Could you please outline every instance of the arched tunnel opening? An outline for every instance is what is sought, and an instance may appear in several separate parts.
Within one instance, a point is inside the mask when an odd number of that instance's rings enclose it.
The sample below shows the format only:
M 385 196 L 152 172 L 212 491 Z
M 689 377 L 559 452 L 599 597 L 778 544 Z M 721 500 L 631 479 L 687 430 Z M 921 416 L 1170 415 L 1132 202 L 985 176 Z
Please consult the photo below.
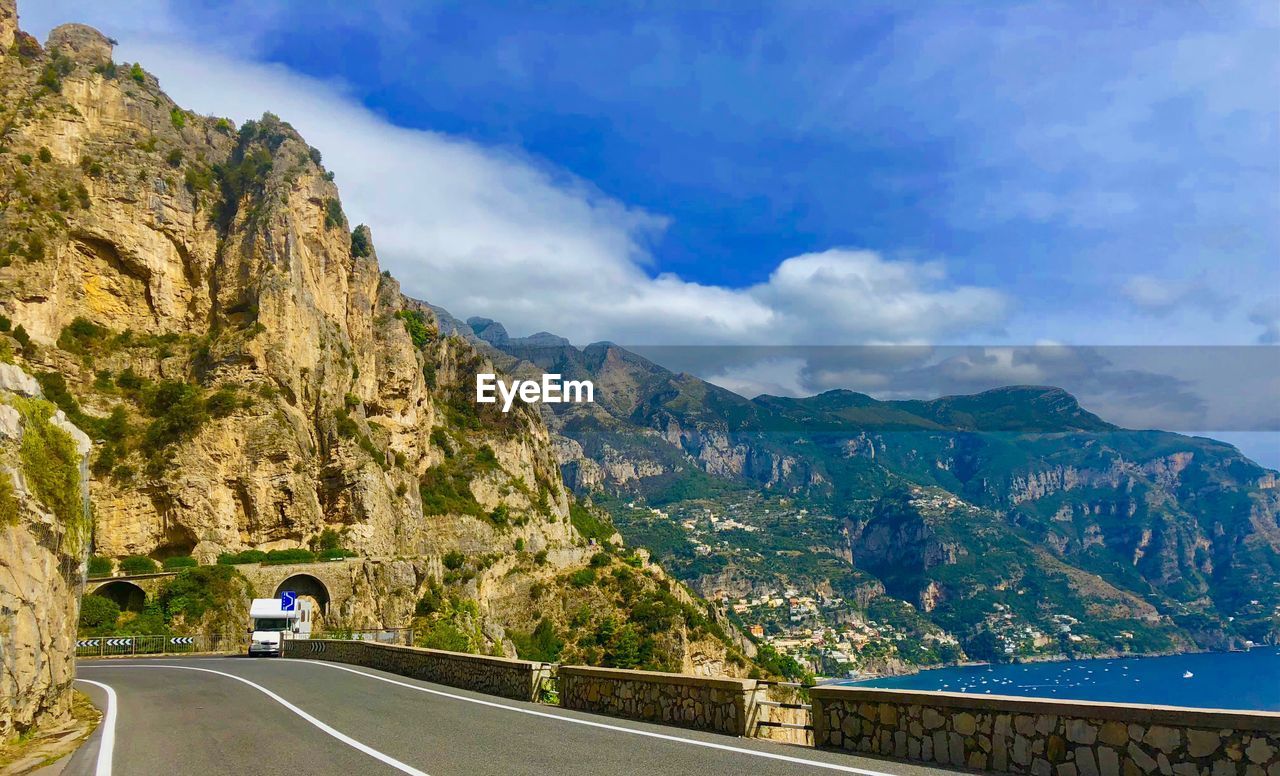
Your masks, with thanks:
M 95 590 L 92 594 L 108 598 L 117 604 L 121 611 L 138 612 L 143 611 L 146 601 L 146 593 L 142 588 L 131 582 L 121 580 L 106 583 Z
M 328 614 L 330 596 L 326 586 L 317 578 L 308 574 L 296 574 L 287 578 L 277 586 L 274 597 L 279 598 L 283 591 L 292 591 L 301 599 L 310 599 L 314 604 L 317 615 L 314 626 L 317 631 L 322 631 L 325 626 L 324 619 Z

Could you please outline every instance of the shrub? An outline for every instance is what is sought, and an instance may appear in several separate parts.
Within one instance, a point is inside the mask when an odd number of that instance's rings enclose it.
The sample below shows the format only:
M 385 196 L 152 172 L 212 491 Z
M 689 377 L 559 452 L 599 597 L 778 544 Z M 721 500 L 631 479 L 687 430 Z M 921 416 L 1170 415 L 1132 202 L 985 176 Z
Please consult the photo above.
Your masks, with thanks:
M 606 520 L 602 519 L 586 507 L 574 501 L 570 506 L 570 518 L 572 524 L 579 534 L 588 539 L 595 539 L 601 543 L 606 543 L 615 532 L 614 527 Z
M 16 495 L 16 490 L 13 484 L 12 478 L 8 472 L 0 472 L 0 526 L 8 526 L 15 525 L 18 521 L 18 510 L 19 506 Z
M 187 168 L 184 174 L 184 183 L 186 187 L 191 193 L 212 190 L 214 183 L 214 178 L 213 171 L 209 168 L 202 165 L 194 165 Z
M 318 551 L 340 549 L 341 547 L 341 534 L 336 530 L 332 528 L 326 528 L 313 540 L 313 549 Z
M 425 617 L 444 610 L 446 604 L 442 589 L 438 584 L 432 582 L 417 603 L 415 607 L 415 615 Z
M 310 563 L 316 560 L 315 553 L 305 549 L 299 548 L 290 548 L 292 549 L 271 550 L 266 553 L 266 557 L 263 562 L 266 564 L 273 565 L 293 563 Z
M 225 566 L 200 566 L 183 571 L 163 586 L 156 598 L 166 623 L 180 614 L 189 624 L 201 619 L 207 611 L 224 605 L 229 601 L 240 597 L 241 591 L 236 581 L 240 579 L 238 571 Z
M 497 466 L 498 462 L 496 454 L 492 447 L 487 443 L 482 445 L 477 452 L 475 458 L 477 464 L 483 469 L 491 469 Z
M 435 336 L 435 329 L 428 325 L 422 313 L 414 310 L 401 310 L 396 313 L 396 317 L 401 319 L 415 346 L 420 349 L 426 346 Z
M 564 646 L 564 641 L 557 633 L 550 620 L 544 618 L 539 621 L 531 635 L 509 630 L 506 632 L 516 647 L 518 656 L 523 659 L 547 662 L 553 662 L 557 661 Z
M 83 317 L 78 316 L 71 323 L 64 327 L 58 338 L 57 343 L 59 347 L 68 352 L 83 355 L 98 353 L 102 350 L 108 338 L 110 330 Z
M 223 553 L 218 556 L 217 563 L 220 565 L 235 565 L 253 563 L 260 563 L 266 560 L 267 556 L 266 552 L 254 549 L 250 549 L 235 553 Z
M 569 576 L 569 581 L 570 585 L 576 588 L 583 588 L 592 585 L 596 579 L 596 573 L 594 568 L 585 568 L 572 572 Z
M 372 255 L 373 251 L 371 236 L 369 229 L 366 225 L 361 224 L 354 229 L 351 235 L 351 252 L 353 256 L 360 258 L 368 257 Z
M 341 227 L 347 222 L 339 201 L 335 198 L 330 198 L 325 201 L 324 206 L 325 211 L 324 220 L 324 224 L 326 229 Z
M 523 552 L 525 548 L 525 542 L 523 538 L 517 538 L 514 543 L 514 548 L 516 552 Z
M 127 574 L 142 574 L 153 573 L 159 570 L 158 564 L 152 559 L 145 556 L 133 555 L 125 558 L 120 561 L 119 566 L 120 570 Z
M 174 107 L 170 112 L 171 122 L 174 128 L 181 131 L 185 126 L 186 122 L 186 113 L 182 109 Z
M 428 627 L 420 641 L 421 645 L 428 648 L 457 652 L 469 652 L 471 648 L 471 641 L 470 637 L 449 620 L 439 620 Z
M 446 568 L 450 570 L 456 570 L 462 567 L 465 562 L 465 557 L 461 551 L 453 550 L 443 555 L 443 563 Z
M 224 418 L 243 405 L 234 386 L 223 386 L 208 397 L 204 403 L 205 410 L 214 418 Z
M 104 596 L 91 594 L 83 597 L 80 606 L 79 627 L 84 630 L 107 630 L 114 629 L 121 613 L 119 606 L 112 600 Z
M 593 568 L 602 568 L 609 565 L 612 560 L 609 554 L 604 552 L 596 552 L 590 560 L 590 566 Z
M 85 174 L 92 178 L 101 178 L 105 171 L 103 165 L 98 161 L 88 156 L 83 156 L 79 163 L 82 170 Z
M 184 157 L 183 152 L 179 149 L 175 148 L 170 151 L 166 157 L 166 161 L 168 165 L 174 168 L 180 167 Z
M 209 417 L 198 387 L 183 382 L 173 381 L 163 381 L 149 390 L 145 399 L 146 410 L 154 419 L 144 433 L 144 450 L 154 453 L 170 445 L 194 436 L 200 427 Z
M 139 84 L 145 84 L 145 74 L 139 63 L 133 63 L 130 69 L 130 78 Z
M 164 570 L 175 570 L 195 567 L 199 565 L 196 559 L 190 556 L 175 556 L 164 559 L 162 563 Z
M 43 163 L 50 163 L 53 159 L 50 149 L 48 147 L 42 146 L 38 152 L 38 158 Z
M 107 577 L 112 575 L 114 568 L 114 564 L 111 559 L 103 556 L 93 555 L 88 559 L 88 574 L 89 578 Z
M 39 501 L 49 509 L 67 530 L 67 549 L 73 552 L 81 546 L 78 542 L 88 539 L 88 522 L 84 512 L 80 488 L 80 456 L 75 443 L 70 435 L 50 422 L 55 406 L 46 401 L 14 399 L 12 403 L 24 418 L 25 430 L 20 449 L 20 460 L 29 486 Z
M 499 527 L 503 527 L 507 525 L 509 521 L 509 509 L 504 505 L 499 505 L 492 510 L 488 515 L 490 522 Z
M 29 335 L 26 331 L 23 325 L 19 324 L 13 329 L 12 334 L 13 338 L 17 341 L 23 352 L 29 355 L 33 354 L 35 349 Z
M 144 385 L 144 379 L 137 374 L 131 367 L 127 367 L 116 377 L 116 386 L 126 391 L 136 391 L 141 389 Z
M 55 53 L 43 69 L 37 82 L 51 91 L 58 92 L 62 87 L 62 78 L 74 71 L 74 62 L 60 53 Z

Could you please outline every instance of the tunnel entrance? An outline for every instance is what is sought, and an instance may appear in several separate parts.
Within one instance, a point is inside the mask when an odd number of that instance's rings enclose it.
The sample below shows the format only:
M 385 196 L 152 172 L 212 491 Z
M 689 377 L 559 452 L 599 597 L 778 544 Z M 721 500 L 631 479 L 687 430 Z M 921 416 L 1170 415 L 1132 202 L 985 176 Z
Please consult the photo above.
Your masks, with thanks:
M 287 578 L 277 586 L 274 597 L 279 598 L 282 591 L 293 591 L 300 597 L 304 597 L 312 599 L 321 615 L 327 614 L 330 601 L 330 595 L 325 585 L 317 578 L 308 574 L 297 574 Z
M 92 594 L 108 598 L 117 604 L 121 611 L 139 612 L 143 611 L 146 601 L 146 593 L 142 588 L 131 582 L 121 580 L 106 583 L 95 590 Z

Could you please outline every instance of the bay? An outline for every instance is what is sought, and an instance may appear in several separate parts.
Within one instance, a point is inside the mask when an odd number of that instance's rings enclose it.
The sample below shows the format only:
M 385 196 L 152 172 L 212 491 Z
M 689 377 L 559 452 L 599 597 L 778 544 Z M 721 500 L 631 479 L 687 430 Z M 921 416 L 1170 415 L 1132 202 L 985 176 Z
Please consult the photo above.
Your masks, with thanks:
M 1262 647 L 1245 652 L 1204 653 L 1168 656 L 952 667 L 926 671 L 911 675 L 839 683 L 854 686 L 1018 696 L 1207 708 L 1280 711 L 1280 648 Z

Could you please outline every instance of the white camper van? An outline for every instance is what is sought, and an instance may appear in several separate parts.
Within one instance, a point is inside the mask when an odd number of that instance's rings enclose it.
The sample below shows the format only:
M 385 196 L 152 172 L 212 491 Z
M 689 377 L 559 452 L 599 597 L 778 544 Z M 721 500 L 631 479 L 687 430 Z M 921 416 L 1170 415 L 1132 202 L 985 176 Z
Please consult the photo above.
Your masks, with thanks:
M 296 599 L 291 609 L 285 610 L 281 599 L 253 599 L 250 609 L 251 626 L 248 652 L 249 656 L 264 655 L 279 656 L 282 652 L 282 640 L 286 638 L 297 639 L 306 639 L 310 637 L 314 615 L 314 605 L 310 600 Z

